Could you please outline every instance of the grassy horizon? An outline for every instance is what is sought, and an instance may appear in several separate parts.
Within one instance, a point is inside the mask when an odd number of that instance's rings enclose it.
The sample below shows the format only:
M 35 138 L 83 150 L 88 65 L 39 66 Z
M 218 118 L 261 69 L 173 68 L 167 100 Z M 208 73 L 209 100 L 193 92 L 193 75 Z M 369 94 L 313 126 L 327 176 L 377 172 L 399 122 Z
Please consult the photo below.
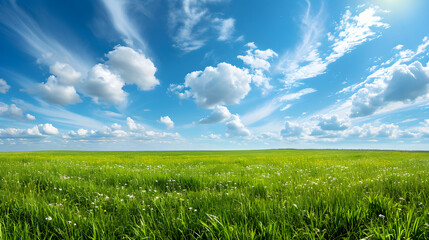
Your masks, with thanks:
M 85 151 L 49 151 L 0 153 L 0 239 L 334 239 L 429 239 L 429 152 L 415 151 L 347 150 L 300 150 L 282 149 L 278 150 L 190 151 L 97 152 Z

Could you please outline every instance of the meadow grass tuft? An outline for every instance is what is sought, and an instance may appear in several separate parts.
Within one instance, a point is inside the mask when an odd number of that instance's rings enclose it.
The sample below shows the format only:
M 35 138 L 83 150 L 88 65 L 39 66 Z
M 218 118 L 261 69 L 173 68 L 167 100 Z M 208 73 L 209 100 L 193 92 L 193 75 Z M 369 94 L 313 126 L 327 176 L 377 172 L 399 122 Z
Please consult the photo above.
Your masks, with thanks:
M 257 151 L 135 152 L 73 152 L 61 151 L 6 153 L 0 153 L 0 239 L 372 239 L 429 239 L 429 153 L 424 152 L 306 150 L 265 150 Z

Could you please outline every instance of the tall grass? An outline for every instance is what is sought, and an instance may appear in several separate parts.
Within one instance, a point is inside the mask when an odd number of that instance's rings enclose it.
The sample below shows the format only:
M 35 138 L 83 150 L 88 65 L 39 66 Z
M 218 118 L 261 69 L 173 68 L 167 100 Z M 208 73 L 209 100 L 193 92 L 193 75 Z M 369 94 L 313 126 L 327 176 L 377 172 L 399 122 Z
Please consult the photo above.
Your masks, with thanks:
M 304 150 L 269 150 L 263 151 L 163 152 L 45 152 L 5 153 L 0 154 L 0 239 L 429 239 L 429 153 L 418 152 Z

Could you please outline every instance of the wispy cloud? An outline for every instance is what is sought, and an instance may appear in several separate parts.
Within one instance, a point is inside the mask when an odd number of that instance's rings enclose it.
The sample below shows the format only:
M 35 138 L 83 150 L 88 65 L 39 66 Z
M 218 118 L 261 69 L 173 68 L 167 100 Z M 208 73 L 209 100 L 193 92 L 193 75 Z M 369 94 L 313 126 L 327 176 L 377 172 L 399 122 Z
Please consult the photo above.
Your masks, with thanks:
M 117 1 L 119 0 L 101 0 L 107 11 L 110 17 L 110 20 L 117 31 L 124 36 L 125 42 L 131 46 L 135 46 L 143 50 L 146 50 L 146 44 L 139 32 L 135 24 L 130 17 L 130 13 L 129 8 L 136 4 L 138 4 L 131 0 Z
M 250 125 L 255 123 L 271 115 L 275 111 L 281 107 L 285 103 L 283 102 L 288 102 L 299 99 L 303 96 L 312 93 L 316 92 L 316 90 L 311 88 L 306 88 L 294 93 L 288 93 L 277 97 L 259 106 L 253 110 L 243 115 L 242 120 L 246 125 Z M 291 106 L 289 103 L 287 108 L 283 108 L 284 111 Z
M 325 73 L 329 64 L 333 63 L 346 54 L 350 52 L 363 43 L 374 39 L 381 36 L 379 29 L 385 29 L 390 26 L 386 23 L 382 22 L 382 18 L 376 14 L 387 12 L 374 5 L 360 11 L 359 7 L 354 16 L 351 10 L 347 9 L 343 15 L 340 22 L 337 24 L 333 33 L 328 33 L 328 40 L 333 42 L 327 52 L 321 52 L 322 41 L 324 40 L 324 22 L 325 16 L 323 13 L 323 5 L 316 15 L 311 15 L 311 3 L 307 0 L 307 9 L 302 21 L 302 41 L 293 51 L 285 53 L 281 58 L 276 69 L 285 75 L 285 84 L 290 86 L 301 80 L 315 77 Z
M 50 106 L 39 107 L 21 100 L 18 100 L 14 102 L 23 108 L 27 109 L 31 109 L 32 112 L 36 113 L 40 116 L 43 116 L 53 122 L 61 124 L 68 126 L 77 127 L 82 127 L 96 129 L 101 129 L 105 125 L 101 122 L 92 118 L 66 110 L 62 107 Z
M 56 39 L 45 32 L 42 27 L 19 6 L 16 1 L 10 0 L 0 4 L 0 23 L 1 23 L 18 35 L 20 40 L 24 40 L 24 42 L 21 46 L 25 51 L 37 59 L 39 63 L 43 63 L 47 65 L 51 65 L 57 61 L 62 62 L 66 61 L 76 69 L 79 71 L 84 72 L 89 69 L 92 64 L 85 52 L 80 50 L 78 54 L 67 47 L 63 45 Z M 77 47 L 80 49 L 85 49 L 82 47 Z
M 208 38 L 205 34 L 211 29 L 218 30 L 219 34 L 218 41 L 224 41 L 230 38 L 234 30 L 235 19 L 231 18 L 224 19 L 213 17 L 206 4 L 213 3 L 227 2 L 224 0 L 170 0 L 169 20 L 170 30 L 172 33 L 173 39 L 175 43 L 174 46 L 186 52 L 190 52 L 198 49 L 204 46 L 208 40 Z
M 286 52 L 281 58 L 276 68 L 285 75 L 286 84 L 292 84 L 298 80 L 314 77 L 323 73 L 326 69 L 326 65 L 320 56 L 319 49 L 320 43 L 324 30 L 325 15 L 323 11 L 323 5 L 319 10 L 317 14 L 313 15 L 311 11 L 311 2 L 307 0 L 307 9 L 301 21 L 301 42 L 296 46 L 294 50 Z

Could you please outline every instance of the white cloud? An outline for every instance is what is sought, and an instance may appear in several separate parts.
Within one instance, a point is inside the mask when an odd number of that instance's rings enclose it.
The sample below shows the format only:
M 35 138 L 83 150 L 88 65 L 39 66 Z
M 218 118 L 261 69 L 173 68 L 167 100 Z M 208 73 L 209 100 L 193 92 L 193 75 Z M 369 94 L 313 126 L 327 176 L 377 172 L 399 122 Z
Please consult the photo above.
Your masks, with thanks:
M 8 138 L 18 138 L 35 137 L 39 137 L 43 136 L 39 131 L 38 127 L 36 125 L 35 127 L 26 129 L 8 128 L 4 129 L 0 129 L 0 137 L 3 138 L 7 137 Z
M 373 83 L 367 83 L 364 88 L 359 89 L 351 98 L 352 102 L 350 117 L 358 117 L 367 116 L 372 114 L 390 103 L 400 102 L 401 103 L 410 103 L 421 97 L 426 97 L 429 92 L 429 66 L 423 67 L 420 62 L 416 61 L 408 65 L 402 64 L 398 65 L 396 64 L 385 71 L 383 75 L 378 76 Z
M 261 105 L 256 107 L 242 116 L 242 121 L 247 125 L 251 125 L 269 116 L 282 105 L 280 104 L 277 99 L 273 100 L 267 101 L 267 102 Z
M 207 139 L 211 139 L 215 140 L 213 139 L 217 140 L 221 139 L 221 135 L 219 134 L 212 134 L 214 133 L 207 135 L 201 135 L 202 138 Z
M 82 127 L 99 129 L 104 124 L 99 121 L 93 119 L 89 117 L 85 116 L 69 111 L 57 106 L 45 106 L 41 107 L 30 104 L 20 100 L 16 102 L 25 109 L 31 109 L 31 111 L 45 117 L 47 119 L 52 122 L 59 123 L 70 126 L 77 127 Z
M 142 90 L 152 90 L 155 86 L 159 85 L 159 80 L 155 77 L 155 73 L 157 70 L 152 61 L 148 58 L 146 58 L 144 54 L 136 51 L 131 48 L 118 45 L 113 48 L 115 49 L 106 54 L 109 59 L 107 63 L 109 66 L 112 72 L 118 73 L 124 81 L 128 84 L 135 84 Z
M 256 44 L 254 42 L 250 42 L 245 45 L 245 46 L 250 47 L 248 48 L 253 49 L 257 48 Z
M 44 123 L 46 124 L 42 124 L 38 125 L 39 129 L 39 131 L 47 135 L 55 135 L 59 134 L 59 133 L 58 129 L 53 126 L 53 125 L 49 123 Z
M 121 129 L 122 127 L 118 124 L 113 124 L 112 128 L 104 126 L 100 129 L 96 130 L 80 129 L 76 131 L 70 131 L 62 136 L 64 140 L 71 141 L 75 140 L 98 141 L 102 140 L 105 141 L 115 141 L 119 139 L 130 141 L 138 141 L 142 140 L 147 141 L 183 141 L 183 139 L 178 133 L 174 133 L 162 132 L 155 130 L 149 130 L 145 131 L 145 129 L 142 124 L 137 123 L 129 117 L 125 120 L 128 127 L 127 129 Z
M 9 91 L 10 87 L 5 80 L 0 78 L 0 93 L 6 94 Z
M 133 131 L 140 130 L 144 130 L 144 126 L 140 124 L 136 123 L 135 122 L 132 118 L 128 117 L 127 116 L 126 123 L 127 125 L 129 130 Z
M 396 138 L 400 136 L 401 132 L 398 126 L 394 124 L 385 124 L 375 125 L 370 123 L 366 123 L 361 126 L 354 126 L 347 130 L 343 132 L 343 137 L 354 138 L 354 137 L 365 138 L 372 138 L 370 139 L 379 138 Z
M 21 109 L 14 104 L 9 105 L 4 103 L 0 102 L 0 117 L 6 117 L 19 118 L 23 116 L 23 112 L 22 109 Z
M 56 62 L 55 64 L 50 66 L 50 73 L 56 76 L 58 84 L 60 84 L 66 86 L 75 86 L 80 80 L 82 76 L 83 75 L 79 72 L 75 71 L 75 69 L 68 64 L 64 63 Z
M 215 18 L 214 21 L 215 24 L 218 24 L 217 28 L 219 32 L 219 35 L 218 40 L 221 41 L 225 41 L 230 39 L 234 31 L 235 18 L 234 20 L 233 18 L 223 19 Z
M 246 51 L 246 55 L 240 55 L 236 57 L 241 59 L 245 64 L 251 66 L 252 78 L 252 82 L 258 87 L 262 87 L 264 95 L 273 87 L 269 83 L 271 79 L 265 75 L 265 72 L 268 72 L 271 66 L 270 62 L 268 61 L 272 58 L 279 56 L 277 53 L 270 49 L 265 50 L 261 50 L 257 49 L 257 47 L 254 42 L 250 42 L 246 44 L 250 49 Z
M 174 128 L 174 123 L 170 118 L 169 116 L 161 116 L 160 120 L 158 121 L 161 123 L 165 125 L 168 130 Z
M 49 76 L 46 82 L 37 84 L 35 87 L 27 87 L 27 92 L 41 95 L 42 99 L 50 103 L 61 105 L 69 105 L 78 103 L 82 101 L 76 90 L 75 85 L 78 84 L 82 76 L 80 72 L 75 71 L 75 69 L 68 64 L 59 62 L 54 62 L 56 63 L 50 66 L 50 73 L 54 75 Z
M 383 23 L 381 17 L 376 15 L 377 14 L 383 11 L 377 7 L 368 7 L 368 8 L 353 17 L 351 11 L 347 9 L 341 20 L 339 25 L 337 25 L 336 30 L 336 37 L 334 38 L 334 42 L 332 46 L 332 52 L 326 59 L 327 62 L 330 63 L 335 61 L 349 52 L 355 48 L 355 47 L 380 36 L 381 34 L 373 29 L 385 28 L 383 29 L 389 28 L 389 24 Z
M 282 101 L 289 101 L 299 99 L 303 96 L 318 91 L 312 88 L 305 88 L 295 93 L 291 93 L 287 94 L 284 95 L 279 97 L 279 100 Z
M 263 70 L 259 69 L 255 69 L 252 75 L 252 81 L 257 87 L 261 87 L 263 92 L 263 94 L 267 94 L 269 90 L 270 90 L 273 88 L 271 84 L 270 86 L 270 82 L 271 78 L 267 77 L 263 72 Z
M 241 121 L 238 115 L 232 115 L 231 120 L 226 123 L 227 130 L 226 131 L 227 136 L 234 137 L 241 137 L 250 136 L 251 133 L 250 132 L 244 125 Z
M 48 78 L 46 83 L 41 83 L 34 89 L 28 89 L 27 91 L 31 93 L 36 93 L 41 95 L 42 99 L 54 104 L 63 105 L 67 105 L 74 104 L 78 103 L 82 101 L 76 91 L 75 87 L 66 85 L 59 84 L 58 80 L 53 74 Z
M 284 111 L 288 109 L 293 105 L 291 104 L 287 104 L 287 105 L 280 109 L 280 111 Z
M 288 121 L 286 121 L 285 123 L 285 127 L 282 131 L 281 129 L 281 135 L 284 137 L 299 137 L 303 135 L 304 134 L 304 130 L 302 126 L 302 125 Z
M 177 0 L 175 1 L 170 1 L 169 20 L 170 31 L 172 32 L 174 42 L 175 42 L 174 46 L 186 52 L 194 51 L 204 46 L 207 41 L 207 37 L 205 35 L 209 29 L 218 27 L 220 34 L 218 40 L 226 40 L 228 36 L 232 33 L 234 23 L 233 19 L 229 20 L 222 19 L 218 21 L 215 21 L 206 5 L 210 3 L 215 3 L 226 2 L 223 0 Z M 222 23 L 220 27 L 216 26 L 220 23 Z
M 112 73 L 105 65 L 101 64 L 96 64 L 91 70 L 88 75 L 87 80 L 83 84 L 85 94 L 92 97 L 96 103 L 100 99 L 105 100 L 113 104 L 120 104 L 125 102 L 128 94 L 122 89 L 124 83 L 119 75 Z
M 383 11 L 376 7 L 369 7 L 355 15 L 348 9 L 347 9 L 340 22 L 336 27 L 335 32 L 328 34 L 328 40 L 333 41 L 331 48 L 326 54 L 322 54 L 319 49 L 321 45 L 324 18 L 321 11 L 314 17 L 310 16 L 311 4 L 307 0 L 308 6 L 307 11 L 302 21 L 303 25 L 302 30 L 303 31 L 302 42 L 292 52 L 288 52 L 282 56 L 276 68 L 285 75 L 285 85 L 295 85 L 297 81 L 315 77 L 325 73 L 329 64 L 331 64 L 363 43 L 378 37 L 382 35 L 375 29 L 388 28 L 388 24 L 382 22 L 382 18 L 376 15 Z
M 100 111 L 100 115 L 101 114 L 105 116 L 116 118 L 123 117 L 123 114 L 115 112 L 109 111 Z
M 316 92 L 316 90 L 311 88 L 305 88 L 307 89 L 303 89 L 298 92 L 294 93 L 289 93 L 275 98 L 259 106 L 247 113 L 242 117 L 243 122 L 247 125 L 250 125 L 259 121 L 269 116 L 283 104 L 282 102 L 289 101 L 297 100 L 301 98 L 303 96 L 311 93 Z M 283 108 L 283 110 L 287 109 L 288 108 Z M 291 106 L 289 103 L 289 107 Z
M 263 51 L 258 49 L 256 49 L 256 45 L 252 42 L 249 46 L 251 50 L 248 50 L 246 55 L 239 55 L 238 58 L 242 60 L 245 64 L 249 65 L 252 69 L 256 69 L 269 70 L 270 66 L 270 62 L 266 61 L 274 57 L 278 56 L 278 54 L 272 50 L 268 49 Z
M 36 120 L 35 116 L 34 116 L 30 114 L 26 114 L 26 119 L 31 121 L 35 121 Z
M 204 118 L 199 120 L 199 124 L 213 124 L 226 121 L 227 120 L 231 117 L 231 114 L 227 108 L 223 106 L 215 106 L 215 107 L 210 115 Z
M 394 48 L 395 50 L 399 50 L 403 49 L 404 45 L 398 44 L 400 45 L 395 46 Z
M 22 48 L 38 60 L 37 62 L 50 65 L 57 61 L 67 59 L 68 63 L 82 72 L 85 72 L 91 64 L 88 56 L 85 47 L 77 45 L 73 46 L 65 46 L 46 32 L 45 33 L 46 26 L 42 26 L 39 22 L 35 20 L 21 8 L 16 1 L 6 1 L 0 8 L 0 22 L 19 36 L 17 42 L 22 44 Z M 63 35 L 70 31 L 60 31 Z M 75 44 L 79 41 L 67 41 Z M 75 36 L 62 36 L 72 38 Z M 66 47 L 73 47 L 69 49 Z
M 307 9 L 301 21 L 301 33 L 302 31 L 301 41 L 295 48 L 293 51 L 289 51 L 282 55 L 276 68 L 285 75 L 285 82 L 287 85 L 291 85 L 298 80 L 305 79 L 317 76 L 323 73 L 326 69 L 326 65 L 323 61 L 318 50 L 320 44 L 320 40 L 323 35 L 323 32 L 325 19 L 321 8 L 317 15 L 313 16 L 311 14 L 311 3 L 307 0 Z
M 346 129 L 350 126 L 342 119 L 339 119 L 337 115 L 333 115 L 331 116 L 322 116 L 320 117 L 318 125 L 321 129 L 321 130 L 328 131 L 341 131 Z
M 88 134 L 88 130 L 84 129 L 79 129 L 78 128 L 77 133 L 79 136 L 84 136 Z
M 31 128 L 25 129 L 12 128 L 0 129 L 0 137 L 17 138 L 24 138 L 41 137 L 45 137 L 48 135 L 58 135 L 59 133 L 58 129 L 53 126 L 53 125 L 49 123 L 44 123 L 46 124 L 40 124 L 35 126 Z
M 135 25 L 130 18 L 129 8 L 132 7 L 130 4 L 135 2 L 133 1 L 102 0 L 103 3 L 106 9 L 109 14 L 111 21 L 116 30 L 124 36 L 127 43 L 131 43 L 132 46 L 135 43 L 139 44 L 139 47 L 144 49 L 146 44 L 140 35 L 137 29 L 139 29 Z
M 204 71 L 197 71 L 187 74 L 185 78 L 185 83 L 179 87 L 184 91 L 181 96 L 188 97 L 192 96 L 197 104 L 199 106 L 203 108 L 213 108 L 218 105 L 238 104 L 247 94 L 250 90 L 251 75 L 249 73 L 247 69 L 241 69 L 227 63 L 222 62 L 217 65 L 217 67 L 206 67 Z

